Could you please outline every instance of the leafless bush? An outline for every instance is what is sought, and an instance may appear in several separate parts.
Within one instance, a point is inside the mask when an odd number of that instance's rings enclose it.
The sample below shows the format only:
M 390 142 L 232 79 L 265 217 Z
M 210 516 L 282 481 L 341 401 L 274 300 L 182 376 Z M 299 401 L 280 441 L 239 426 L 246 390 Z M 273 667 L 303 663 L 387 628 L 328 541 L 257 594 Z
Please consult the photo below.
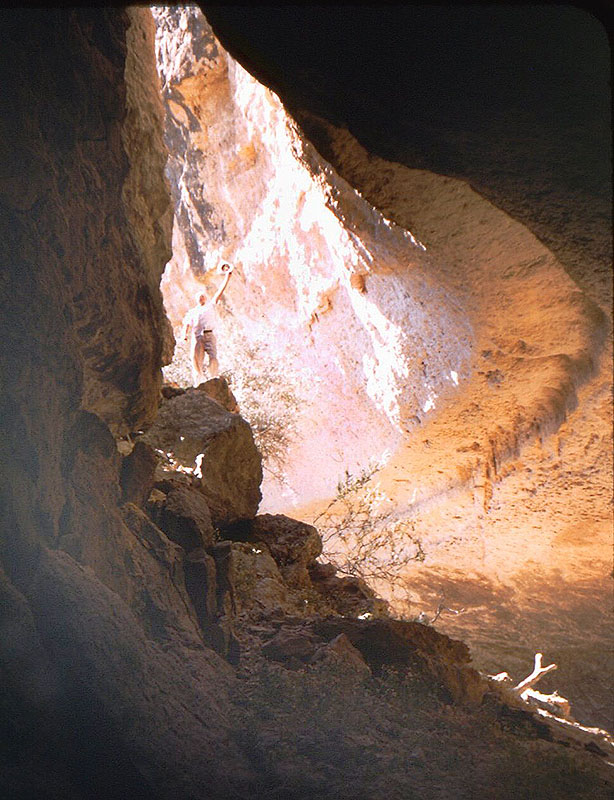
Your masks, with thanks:
M 298 360 L 289 358 L 283 362 L 270 356 L 265 342 L 249 342 L 244 336 L 236 335 L 232 341 L 232 366 L 222 374 L 228 382 L 239 404 L 241 414 L 250 423 L 256 444 L 263 458 L 263 468 L 280 484 L 285 484 L 285 468 L 289 450 L 297 435 L 297 420 L 303 405 L 305 377 L 293 366 Z
M 338 484 L 336 496 L 313 521 L 320 531 L 326 560 L 333 564 L 340 573 L 361 578 L 369 583 L 384 583 L 404 593 L 409 608 L 407 584 L 403 575 L 404 569 L 411 561 L 424 561 L 425 555 L 413 521 L 395 519 L 392 513 L 383 509 L 386 498 L 378 487 L 369 483 L 380 465 L 371 465 L 355 476 L 346 471 L 345 476 Z

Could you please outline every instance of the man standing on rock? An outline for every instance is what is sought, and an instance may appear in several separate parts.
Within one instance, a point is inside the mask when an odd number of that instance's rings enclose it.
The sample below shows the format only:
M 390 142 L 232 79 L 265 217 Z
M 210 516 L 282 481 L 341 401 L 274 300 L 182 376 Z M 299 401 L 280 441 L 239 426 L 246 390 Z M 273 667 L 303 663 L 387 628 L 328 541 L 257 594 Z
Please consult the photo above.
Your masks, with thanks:
M 232 270 L 229 264 L 223 264 L 220 271 L 225 274 L 223 282 L 209 301 L 204 293 L 199 294 L 197 305 L 188 311 L 184 318 L 184 338 L 186 342 L 191 333 L 190 346 L 190 357 L 193 373 L 193 381 L 194 387 L 204 380 L 204 355 L 208 355 L 208 370 L 210 377 L 217 377 L 219 373 L 219 366 L 217 356 L 217 345 L 214 331 L 216 320 L 216 312 L 215 307 L 227 286 Z

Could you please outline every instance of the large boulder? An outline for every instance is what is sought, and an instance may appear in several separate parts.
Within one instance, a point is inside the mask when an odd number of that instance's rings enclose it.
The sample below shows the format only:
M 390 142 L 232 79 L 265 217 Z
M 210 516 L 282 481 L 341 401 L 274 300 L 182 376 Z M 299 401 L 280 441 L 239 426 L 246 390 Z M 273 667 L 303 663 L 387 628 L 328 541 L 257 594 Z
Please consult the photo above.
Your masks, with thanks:
M 260 486 L 262 475 L 261 457 L 254 442 L 250 426 L 241 416 L 229 412 L 199 389 L 188 389 L 183 393 L 162 401 L 157 418 L 141 439 L 149 445 L 165 454 L 174 467 L 190 473 L 199 478 L 199 487 L 206 499 L 214 525 L 223 527 L 240 519 L 249 519 L 255 516 L 261 499 Z
M 325 644 L 321 638 L 312 632 L 306 624 L 297 626 L 282 626 L 271 639 L 262 645 L 262 653 L 267 659 L 285 664 L 288 668 L 295 669 L 299 668 L 310 661 Z
M 197 387 L 197 391 L 203 392 L 204 394 L 218 403 L 224 408 L 231 413 L 239 413 L 239 405 L 226 380 L 221 377 L 215 377 L 201 384 Z
M 356 680 L 361 683 L 371 677 L 371 670 L 361 654 L 352 644 L 346 634 L 342 633 L 317 650 L 312 659 L 312 663 L 335 669 L 342 672 L 346 681 Z
M 283 515 L 264 514 L 256 517 L 250 524 L 250 530 L 249 539 L 254 542 L 263 543 L 281 570 L 283 576 L 290 583 L 304 584 L 309 581 L 307 568 L 314 563 L 322 551 L 322 540 L 316 528 L 306 523 L 289 518 Z
M 251 609 L 269 611 L 275 609 L 290 611 L 294 610 L 288 588 L 285 584 L 277 564 L 267 551 L 248 543 L 230 542 L 231 554 L 229 575 L 232 585 L 233 598 L 237 614 Z
M 211 546 L 215 539 L 215 534 L 208 505 L 201 492 L 192 487 L 180 485 L 170 481 L 158 485 L 167 489 L 166 493 L 158 489 L 153 492 L 146 507 L 152 518 L 171 540 L 178 544 L 188 553 L 195 549 Z
M 345 634 L 353 647 L 359 652 L 374 674 L 378 674 L 387 667 L 407 668 L 423 675 L 423 680 L 436 686 L 442 698 L 453 702 L 479 706 L 488 688 L 487 682 L 470 664 L 471 659 L 468 647 L 462 642 L 451 639 L 430 627 L 418 623 L 386 618 L 364 620 L 347 617 L 330 618 L 311 621 L 308 626 L 311 632 L 329 642 L 341 634 Z
M 219 403 L 221 406 L 231 413 L 239 413 L 240 409 L 237 400 L 232 392 L 226 379 L 222 377 L 218 377 L 207 380 L 195 387 L 197 391 L 202 392 L 207 396 Z M 161 393 L 163 398 L 168 399 L 185 393 L 186 389 L 179 386 L 174 382 L 162 384 Z

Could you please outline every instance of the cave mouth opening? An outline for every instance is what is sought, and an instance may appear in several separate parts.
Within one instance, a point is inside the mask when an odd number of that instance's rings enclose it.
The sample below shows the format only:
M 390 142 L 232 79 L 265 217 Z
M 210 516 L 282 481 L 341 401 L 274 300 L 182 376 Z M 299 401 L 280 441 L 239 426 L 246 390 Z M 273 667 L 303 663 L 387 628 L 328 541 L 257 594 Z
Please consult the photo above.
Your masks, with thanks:
M 439 630 L 469 643 L 480 670 L 523 669 L 538 651 L 561 663 L 560 686 L 591 717 L 603 720 L 604 617 L 595 598 L 603 589 L 611 547 L 611 499 L 587 477 L 598 498 L 589 512 L 579 472 L 594 477 L 595 464 L 611 465 L 611 452 L 602 449 L 604 408 L 611 408 L 605 373 L 588 413 L 562 431 L 561 427 L 578 403 L 577 394 L 599 359 L 606 329 L 603 316 L 551 253 L 529 230 L 460 180 L 392 163 L 366 152 L 349 133 L 316 118 L 292 120 L 274 93 L 260 85 L 221 48 L 198 8 L 154 8 L 169 161 L 167 171 L 175 209 L 173 255 L 161 283 L 167 312 L 176 332 L 200 289 L 213 292 L 219 284 L 218 264 L 231 263 L 235 271 L 219 308 L 220 368 L 240 396 L 239 381 L 254 398 L 254 413 L 262 413 L 265 398 L 271 415 L 263 420 L 292 439 L 282 452 L 283 481 L 265 471 L 261 512 L 281 513 L 311 523 L 313 506 L 357 485 L 371 494 L 352 519 L 384 522 L 384 548 L 370 533 L 362 543 L 380 580 L 368 575 L 370 585 L 400 613 L 433 615 L 444 597 L 447 606 L 467 613 L 439 617 Z M 503 137 L 500 118 L 489 132 L 480 129 L 472 145 L 482 176 L 494 181 L 494 198 L 535 185 L 552 186 L 547 160 L 530 160 L 519 180 L 514 121 Z M 560 647 L 563 640 L 591 654 L 590 693 L 570 673 L 586 669 Z M 530 138 L 549 152 L 552 137 L 540 114 Z M 562 220 L 575 219 L 575 204 L 546 193 Z M 175 359 L 165 372 L 169 380 L 183 356 L 188 384 L 192 377 L 180 336 Z M 461 154 L 467 147 L 465 132 L 446 129 Z M 302 132 L 307 129 L 327 141 L 319 153 Z M 567 245 L 568 224 L 555 230 L 554 240 Z M 253 425 L 244 397 L 238 397 L 242 412 Z M 369 483 L 370 471 L 384 460 L 388 462 Z M 480 162 L 484 134 L 491 154 Z M 390 567 L 401 588 L 398 604 Z M 578 545 L 583 547 L 583 572 L 579 572 Z M 437 158 L 424 162 L 437 171 Z
M 274 93 L 254 79 L 220 45 L 198 6 L 151 7 L 156 26 L 156 56 L 166 117 L 165 138 L 170 155 L 167 170 L 175 211 L 173 254 L 160 284 L 176 340 L 174 359 L 164 370 L 165 379 L 184 387 L 194 384 L 189 347 L 183 336 L 185 316 L 203 290 L 211 298 L 223 280 L 218 267 L 225 262 L 233 266 L 232 278 L 216 306 L 216 335 L 220 372 L 228 381 L 264 455 L 263 511 L 283 512 L 330 499 L 344 482 L 377 470 L 399 446 L 404 437 L 435 412 L 468 373 L 472 330 L 454 294 L 440 281 L 427 249 L 406 227 L 396 224 L 371 205 L 322 158 Z

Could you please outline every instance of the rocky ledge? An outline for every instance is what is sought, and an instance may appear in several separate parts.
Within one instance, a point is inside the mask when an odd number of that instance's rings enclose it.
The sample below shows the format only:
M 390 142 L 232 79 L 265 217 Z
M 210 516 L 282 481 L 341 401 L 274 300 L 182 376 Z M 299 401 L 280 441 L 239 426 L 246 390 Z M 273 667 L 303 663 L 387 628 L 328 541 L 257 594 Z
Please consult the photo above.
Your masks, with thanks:
M 561 768 L 573 774 L 560 797 L 601 797 L 611 784 L 612 741 L 604 734 L 536 710 L 504 686 L 473 669 L 467 645 L 439 633 L 429 624 L 391 618 L 386 604 L 359 578 L 341 575 L 322 559 L 322 541 L 315 527 L 282 515 L 257 514 L 258 500 L 245 504 L 261 478 L 261 465 L 248 428 L 236 410 L 236 402 L 223 380 L 214 380 L 193 389 L 164 388 L 158 418 L 124 458 L 121 473 L 123 520 L 136 536 L 161 554 L 205 647 L 213 649 L 231 669 L 227 710 L 230 730 L 249 766 L 246 784 L 254 796 L 292 786 L 290 797 L 384 796 L 389 788 L 431 798 L 435 775 L 446 789 L 442 796 L 518 797 L 519 787 L 536 787 L 534 797 L 548 797 L 552 782 L 562 780 Z M 454 766 L 443 762 L 459 749 L 479 766 L 475 774 L 467 775 L 460 760 Z M 503 776 L 510 786 L 500 784 L 493 795 L 483 793 Z M 243 796 L 236 785 L 224 796 Z M 158 638 L 166 622 L 158 617 Z M 348 784 L 354 793 L 338 794 Z

